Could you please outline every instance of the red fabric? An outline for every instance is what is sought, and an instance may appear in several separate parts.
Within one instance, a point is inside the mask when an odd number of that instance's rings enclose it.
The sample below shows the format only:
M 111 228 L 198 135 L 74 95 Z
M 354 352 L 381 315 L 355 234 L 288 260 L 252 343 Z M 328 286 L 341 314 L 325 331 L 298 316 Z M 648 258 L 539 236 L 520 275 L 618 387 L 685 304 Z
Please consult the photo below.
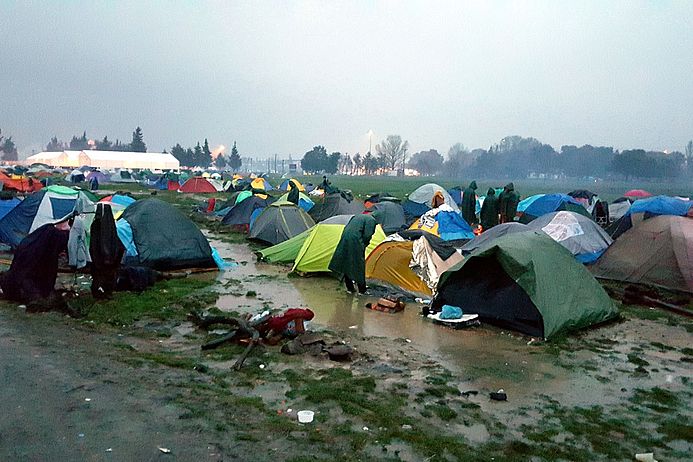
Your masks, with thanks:
M 9 176 L 2 172 L 0 172 L 0 182 L 4 183 L 2 189 L 9 190 L 14 190 L 18 192 L 34 192 L 39 190 L 43 187 L 40 181 L 41 180 L 28 178 L 17 179 L 13 179 Z
M 652 194 L 644 190 L 640 189 L 636 189 L 628 191 L 624 195 L 624 197 L 628 197 L 643 198 L 650 197 L 653 195 Z
M 201 177 L 194 177 L 189 179 L 178 189 L 182 192 L 191 193 L 213 193 L 217 192 L 215 187 L 206 179 Z
M 208 206 L 206 212 L 209 213 L 213 212 L 215 210 L 216 200 L 215 198 L 210 198 L 208 202 Z
M 179 189 L 180 187 L 180 185 L 178 181 L 170 180 L 168 182 L 167 189 L 170 191 L 175 191 Z
M 290 322 L 300 319 L 306 321 L 313 319 L 314 313 L 309 309 L 291 308 L 279 316 L 274 316 L 269 319 L 266 324 L 268 330 L 272 330 L 275 332 L 282 332 Z

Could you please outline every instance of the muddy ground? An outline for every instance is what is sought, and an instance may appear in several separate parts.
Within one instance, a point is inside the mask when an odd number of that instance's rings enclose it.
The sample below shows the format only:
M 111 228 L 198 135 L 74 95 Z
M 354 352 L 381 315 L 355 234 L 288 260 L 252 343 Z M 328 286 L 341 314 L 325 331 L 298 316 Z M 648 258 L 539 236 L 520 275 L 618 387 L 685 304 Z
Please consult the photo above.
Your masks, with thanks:
M 688 319 L 645 307 L 622 307 L 622 320 L 547 344 L 486 325 L 456 332 L 430 323 L 418 316 L 420 305 L 411 301 L 403 313 L 392 315 L 364 309 L 369 298 L 349 295 L 330 277 L 299 278 L 288 275 L 288 269 L 256 262 L 252 249 L 236 235 L 211 233 L 214 245 L 227 260 L 239 263 L 228 271 L 163 282 L 143 294 L 118 294 L 112 302 L 96 304 L 86 292 L 71 304 L 85 315 L 78 320 L 53 313 L 27 315 L 20 306 L 0 305 L 0 434 L 0 460 L 533 460 L 633 460 L 634 453 L 653 452 L 658 460 L 689 460 L 693 449 L 693 323 Z M 216 309 L 237 315 L 306 306 L 317 314 L 309 326 L 328 344 L 344 341 L 356 350 L 351 363 L 331 362 L 324 353 L 289 356 L 280 352 L 280 346 L 256 347 L 240 371 L 230 368 L 244 348 L 232 345 L 203 353 L 199 345 L 215 336 L 195 328 L 186 318 L 189 311 Z M 303 409 L 316 411 L 316 421 L 307 425 L 297 423 L 296 412 Z M 503 387 L 509 398 L 506 402 L 491 401 L 488 394 Z M 61 276 L 60 283 L 71 286 L 76 279 Z M 79 277 L 77 284 L 87 289 L 88 277 Z

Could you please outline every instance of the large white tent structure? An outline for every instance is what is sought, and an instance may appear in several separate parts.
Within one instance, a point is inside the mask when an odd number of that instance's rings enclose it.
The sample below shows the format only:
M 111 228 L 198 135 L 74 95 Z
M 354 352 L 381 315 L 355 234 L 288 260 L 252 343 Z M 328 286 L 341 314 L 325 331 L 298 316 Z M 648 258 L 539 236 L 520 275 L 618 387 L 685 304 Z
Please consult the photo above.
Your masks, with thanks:
M 177 170 L 181 167 L 178 160 L 170 154 L 165 153 L 109 151 L 85 150 L 81 151 L 43 152 L 27 157 L 26 165 L 41 163 L 56 167 L 75 167 L 88 166 L 100 169 L 146 169 Z

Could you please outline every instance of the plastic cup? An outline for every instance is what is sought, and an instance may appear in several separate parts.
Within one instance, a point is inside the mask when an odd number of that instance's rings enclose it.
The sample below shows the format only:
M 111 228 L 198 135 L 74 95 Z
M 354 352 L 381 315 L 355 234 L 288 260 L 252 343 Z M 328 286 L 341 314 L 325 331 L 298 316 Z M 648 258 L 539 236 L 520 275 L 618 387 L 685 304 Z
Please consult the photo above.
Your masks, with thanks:
M 310 423 L 313 421 L 314 417 L 314 411 L 306 410 L 302 410 L 297 413 L 299 423 Z

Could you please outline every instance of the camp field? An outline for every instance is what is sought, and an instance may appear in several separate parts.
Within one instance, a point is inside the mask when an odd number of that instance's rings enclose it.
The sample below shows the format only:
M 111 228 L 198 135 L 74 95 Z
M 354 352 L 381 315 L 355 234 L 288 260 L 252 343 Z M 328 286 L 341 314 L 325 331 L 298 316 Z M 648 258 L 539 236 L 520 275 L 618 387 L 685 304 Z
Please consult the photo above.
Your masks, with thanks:
M 635 454 L 653 452 L 658 460 L 690 460 L 693 443 L 693 322 L 688 318 L 649 307 L 620 305 L 620 320 L 546 343 L 490 326 L 455 331 L 428 323 L 418 315 L 419 305 L 411 300 L 403 313 L 393 315 L 366 310 L 363 305 L 376 299 L 350 296 L 329 276 L 303 278 L 289 275 L 286 267 L 256 262 L 257 244 L 193 212 L 193 208 L 211 195 L 223 199 L 227 194 L 186 194 L 161 190 L 155 193 L 194 219 L 223 257 L 239 264 L 227 271 L 161 282 L 141 294 L 117 293 L 112 301 L 96 304 L 88 294 L 72 302 L 85 316 L 76 320 L 53 313 L 28 315 L 12 304 L 0 304 L 0 362 L 9 371 L 0 387 L 0 400 L 9 409 L 22 409 L 0 423 L 0 460 L 46 459 L 181 460 L 389 460 L 510 460 L 633 460 Z M 240 372 L 231 368 L 244 347 L 230 346 L 204 352 L 198 347 L 215 336 L 196 330 L 186 318 L 191 309 L 213 309 L 240 314 L 293 307 L 309 307 L 317 314 L 311 325 L 329 343 L 345 341 L 358 352 L 351 363 L 334 363 L 321 356 L 287 356 L 271 345 L 255 349 Z M 656 194 L 689 195 L 690 185 L 521 181 L 513 182 L 521 195 L 589 189 L 612 201 L 628 189 L 641 188 Z M 384 191 L 402 198 L 422 184 L 434 181 L 444 187 L 466 186 L 467 182 L 417 178 L 332 176 L 331 183 L 360 197 Z M 315 423 L 304 426 L 296 422 L 297 410 L 316 410 Z M 153 192 L 130 183 L 110 189 L 131 191 L 139 199 Z M 86 277 L 61 276 L 62 284 L 89 284 Z M 490 401 L 489 394 L 503 388 L 509 400 Z M 504 185 L 508 181 L 476 181 L 481 189 Z M 303 182 L 320 183 L 321 176 L 297 178 Z M 613 293 L 624 289 L 619 284 L 606 284 Z

